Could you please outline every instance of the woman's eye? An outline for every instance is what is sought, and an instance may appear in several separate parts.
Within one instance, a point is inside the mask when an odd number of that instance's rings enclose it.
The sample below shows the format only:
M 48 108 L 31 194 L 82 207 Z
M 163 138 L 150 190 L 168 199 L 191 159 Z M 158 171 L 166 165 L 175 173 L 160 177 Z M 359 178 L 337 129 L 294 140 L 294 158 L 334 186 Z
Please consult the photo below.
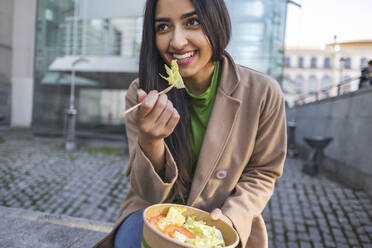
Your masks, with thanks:
M 168 30 L 169 28 L 167 24 L 161 24 L 157 26 L 156 29 L 157 32 L 164 32 Z
M 198 26 L 200 24 L 198 19 L 194 18 L 191 19 L 187 21 L 187 26 Z

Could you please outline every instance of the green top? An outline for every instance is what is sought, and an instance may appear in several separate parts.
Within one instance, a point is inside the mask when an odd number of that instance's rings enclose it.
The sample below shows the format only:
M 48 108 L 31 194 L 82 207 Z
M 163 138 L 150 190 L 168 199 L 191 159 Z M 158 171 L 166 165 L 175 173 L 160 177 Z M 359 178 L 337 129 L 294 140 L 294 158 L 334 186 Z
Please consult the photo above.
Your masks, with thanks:
M 192 163 L 194 166 L 198 159 L 205 133 L 208 123 L 214 104 L 220 79 L 220 63 L 216 62 L 210 85 L 208 89 L 203 93 L 201 95 L 197 96 L 190 92 L 186 87 L 186 91 L 191 98 L 191 129 L 190 142 L 192 158 Z
M 195 169 L 196 163 L 198 159 L 205 133 L 208 123 L 214 104 L 217 93 L 218 86 L 220 81 L 220 64 L 218 61 L 215 65 L 214 71 L 212 76 L 211 83 L 209 87 L 205 92 L 198 96 L 191 93 L 186 86 L 185 90 L 191 98 L 191 128 L 190 143 L 193 169 L 192 174 L 193 174 Z M 180 204 L 187 204 L 184 202 L 177 196 L 173 203 Z M 160 177 L 164 179 L 165 168 L 159 172 Z M 191 181 L 187 186 L 189 192 L 191 188 Z M 185 201 L 187 201 L 187 196 Z

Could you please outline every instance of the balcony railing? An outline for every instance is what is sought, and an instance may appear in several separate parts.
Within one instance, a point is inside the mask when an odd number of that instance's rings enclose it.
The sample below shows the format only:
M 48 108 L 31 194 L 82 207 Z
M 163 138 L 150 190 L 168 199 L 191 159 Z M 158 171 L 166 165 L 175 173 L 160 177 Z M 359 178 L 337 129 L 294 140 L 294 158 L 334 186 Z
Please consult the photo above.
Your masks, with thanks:
M 353 87 L 351 86 L 355 86 L 356 80 L 360 80 L 360 77 L 356 77 L 352 78 L 348 78 L 343 80 L 336 85 L 334 86 L 325 87 L 318 91 L 306 92 L 308 93 L 301 94 L 296 97 L 295 104 L 297 106 L 316 101 L 322 100 L 331 97 L 333 97 L 341 95 L 358 90 L 360 88 Z

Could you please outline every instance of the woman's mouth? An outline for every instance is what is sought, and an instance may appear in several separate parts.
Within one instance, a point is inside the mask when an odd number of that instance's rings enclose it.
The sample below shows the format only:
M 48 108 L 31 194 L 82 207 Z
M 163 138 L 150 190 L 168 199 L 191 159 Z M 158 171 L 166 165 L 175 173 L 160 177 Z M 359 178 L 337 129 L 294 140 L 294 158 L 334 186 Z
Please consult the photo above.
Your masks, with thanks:
M 174 53 L 173 56 L 173 58 L 177 60 L 177 64 L 180 65 L 186 65 L 191 63 L 197 53 L 197 51 L 191 51 L 193 52 L 189 52 L 182 54 L 178 54 Z

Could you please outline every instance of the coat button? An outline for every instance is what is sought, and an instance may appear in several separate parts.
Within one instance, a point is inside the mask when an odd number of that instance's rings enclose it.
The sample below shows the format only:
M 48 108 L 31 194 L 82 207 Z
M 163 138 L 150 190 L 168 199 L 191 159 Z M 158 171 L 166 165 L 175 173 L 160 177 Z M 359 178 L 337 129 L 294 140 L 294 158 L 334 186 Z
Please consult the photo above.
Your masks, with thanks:
M 216 172 L 216 178 L 219 179 L 224 179 L 227 175 L 227 171 L 225 170 L 220 170 Z

